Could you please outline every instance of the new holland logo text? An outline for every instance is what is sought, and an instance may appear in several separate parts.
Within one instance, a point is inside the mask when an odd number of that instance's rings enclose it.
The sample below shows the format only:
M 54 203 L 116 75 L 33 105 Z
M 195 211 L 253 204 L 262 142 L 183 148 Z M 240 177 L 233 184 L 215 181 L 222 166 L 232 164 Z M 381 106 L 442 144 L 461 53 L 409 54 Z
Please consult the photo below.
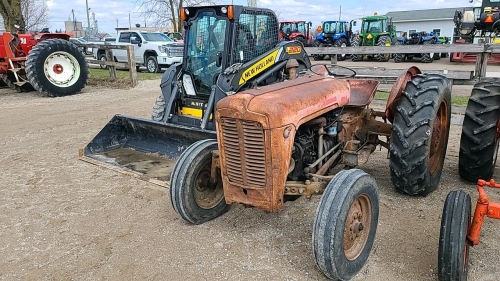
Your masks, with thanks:
M 278 49 L 273 52 L 267 56 L 263 58 L 253 65 L 248 68 L 242 75 L 239 81 L 239 85 L 241 85 L 252 78 L 271 66 L 275 63 L 277 54 L 279 50 L 280 49 Z

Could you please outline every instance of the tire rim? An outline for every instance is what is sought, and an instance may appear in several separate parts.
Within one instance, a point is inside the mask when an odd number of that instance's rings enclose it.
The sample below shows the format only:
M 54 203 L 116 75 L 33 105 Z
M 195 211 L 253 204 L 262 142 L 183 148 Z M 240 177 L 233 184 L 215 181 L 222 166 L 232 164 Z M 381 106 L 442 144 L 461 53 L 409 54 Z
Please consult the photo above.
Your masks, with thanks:
M 155 62 L 151 59 L 149 61 L 148 59 L 147 67 L 149 72 L 156 72 L 156 66 Z
M 367 242 L 370 231 L 371 225 L 372 213 L 371 202 L 367 194 L 360 194 L 353 202 L 350 207 L 345 223 L 343 243 L 344 254 L 347 259 L 351 261 L 355 260 L 362 252 Z
M 444 160 L 445 153 L 443 153 L 444 149 L 446 145 L 446 134 L 448 126 L 449 119 L 447 118 L 448 114 L 448 107 L 447 102 L 443 100 L 440 104 L 436 117 L 432 131 L 430 147 L 429 163 L 430 169 L 430 173 L 433 177 L 440 168 Z
M 103 61 L 107 61 L 106 57 L 105 56 L 101 56 L 100 60 Z M 103 64 L 102 64 L 99 66 L 103 69 L 105 69 L 107 66 Z
M 222 184 L 222 180 L 220 176 L 218 176 L 218 182 L 214 189 L 209 186 L 209 182 L 211 171 L 211 158 L 203 167 L 198 173 L 196 177 L 193 193 L 197 205 L 203 209 L 211 209 L 217 206 L 224 198 L 224 194 Z
M 53 84 L 59 87 L 69 87 L 76 83 L 80 76 L 80 69 L 79 64 L 76 58 L 72 55 L 66 52 L 61 51 L 57 51 L 49 55 L 46 59 L 44 63 L 44 73 L 47 79 Z

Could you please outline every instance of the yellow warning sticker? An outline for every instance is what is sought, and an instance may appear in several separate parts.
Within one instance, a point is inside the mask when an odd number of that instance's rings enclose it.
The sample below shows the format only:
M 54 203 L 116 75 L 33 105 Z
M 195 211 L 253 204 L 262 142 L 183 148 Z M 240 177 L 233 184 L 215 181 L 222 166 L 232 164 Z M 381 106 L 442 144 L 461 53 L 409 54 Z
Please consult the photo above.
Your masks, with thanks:
M 239 81 L 239 85 L 241 85 L 247 81 L 251 79 L 265 70 L 274 64 L 277 58 L 277 55 L 280 49 L 277 49 L 248 68 L 242 75 Z
M 286 48 L 286 53 L 291 54 L 300 54 L 301 52 L 301 47 L 299 46 L 291 46 Z

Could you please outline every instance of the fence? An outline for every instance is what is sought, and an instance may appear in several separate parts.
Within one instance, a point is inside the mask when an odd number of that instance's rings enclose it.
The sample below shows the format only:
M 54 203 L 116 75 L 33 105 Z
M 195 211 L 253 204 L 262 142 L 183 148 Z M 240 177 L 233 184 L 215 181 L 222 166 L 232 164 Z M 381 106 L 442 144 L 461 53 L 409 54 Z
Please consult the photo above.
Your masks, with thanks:
M 106 57 L 106 61 L 98 60 L 94 59 L 86 60 L 91 63 L 102 65 L 106 65 L 109 70 L 110 76 L 110 80 L 112 81 L 116 80 L 116 67 L 128 68 L 130 76 L 131 86 L 134 87 L 137 85 L 137 72 L 135 58 L 134 47 L 131 45 L 120 45 L 98 44 L 90 44 L 85 47 L 91 48 L 104 49 Z M 113 55 L 112 50 L 115 49 L 127 49 L 127 63 L 116 62 Z

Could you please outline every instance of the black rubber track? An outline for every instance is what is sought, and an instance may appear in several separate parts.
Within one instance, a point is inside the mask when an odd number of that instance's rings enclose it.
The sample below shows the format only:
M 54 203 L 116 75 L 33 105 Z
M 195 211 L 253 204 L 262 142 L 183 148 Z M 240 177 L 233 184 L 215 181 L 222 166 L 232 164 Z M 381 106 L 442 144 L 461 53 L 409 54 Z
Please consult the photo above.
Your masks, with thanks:
M 85 86 L 87 82 L 89 72 L 88 65 L 83 54 L 76 45 L 66 40 L 60 39 L 48 39 L 36 44 L 27 56 L 26 65 L 26 74 L 29 81 L 33 88 L 42 94 L 52 97 L 71 95 L 80 93 Z M 78 79 L 74 84 L 67 87 L 61 87 L 54 84 L 45 76 L 44 69 L 45 60 L 53 53 L 58 51 L 65 52 L 73 56 L 78 62 L 80 69 L 80 74 Z
M 475 183 L 479 179 L 489 180 L 492 176 L 494 171 L 496 159 L 498 141 L 497 136 L 497 128 L 500 115 L 500 80 L 493 80 L 488 82 L 482 82 L 478 83 L 474 86 L 467 106 L 463 124 L 460 142 L 459 163 L 459 173 L 462 178 Z
M 414 77 L 408 83 L 399 100 L 393 123 L 390 148 L 390 160 L 391 180 L 397 191 L 412 195 L 426 195 L 436 188 L 440 179 L 448 141 L 451 112 L 451 83 L 446 77 L 435 74 L 422 74 Z M 437 152 L 432 155 L 441 161 L 432 162 L 437 164 L 431 168 L 431 145 L 436 146 L 431 143 L 437 113 L 440 105 L 444 101 L 446 110 L 443 119 L 446 123 L 446 130 L 439 133 L 444 138 L 440 149 L 436 149 Z
M 467 280 L 469 252 L 469 247 L 466 235 L 470 226 L 471 220 L 471 197 L 465 192 L 460 190 L 450 191 L 446 199 L 442 214 L 438 255 L 438 276 L 440 281 L 463 281 Z

